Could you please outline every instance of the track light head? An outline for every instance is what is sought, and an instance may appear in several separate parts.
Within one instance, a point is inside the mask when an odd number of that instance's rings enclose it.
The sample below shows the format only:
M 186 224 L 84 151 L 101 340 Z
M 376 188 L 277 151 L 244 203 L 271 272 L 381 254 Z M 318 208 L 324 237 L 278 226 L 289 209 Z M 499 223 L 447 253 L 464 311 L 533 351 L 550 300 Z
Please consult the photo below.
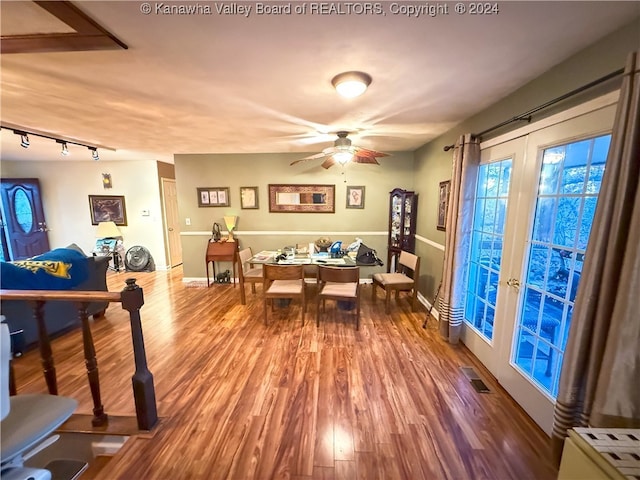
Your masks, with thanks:
M 98 152 L 96 147 L 88 147 L 88 148 L 92 153 L 92 157 L 94 161 L 99 161 L 100 159 Z
M 19 135 L 20 135 L 21 139 L 21 141 L 20 145 L 24 148 L 28 148 L 30 145 L 30 143 L 27 132 L 18 130 L 14 130 L 14 134 Z
M 21 139 L 21 141 L 20 145 L 24 148 L 28 148 L 30 145 L 30 143 L 27 132 L 20 130 L 15 130 L 14 128 L 13 133 L 17 135 L 20 135 Z
M 62 144 L 61 155 L 66 156 L 70 155 L 69 154 L 68 145 L 67 147 L 67 142 L 62 140 L 56 140 L 56 143 Z

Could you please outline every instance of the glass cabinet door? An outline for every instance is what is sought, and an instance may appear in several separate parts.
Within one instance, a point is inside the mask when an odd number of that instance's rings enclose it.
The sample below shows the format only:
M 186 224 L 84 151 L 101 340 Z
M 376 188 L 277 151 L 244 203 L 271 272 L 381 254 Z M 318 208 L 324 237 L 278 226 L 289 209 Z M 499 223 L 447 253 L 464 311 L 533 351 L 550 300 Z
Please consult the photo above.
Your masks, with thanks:
M 417 202 L 417 195 L 413 192 L 397 188 L 390 192 L 389 228 L 388 249 L 388 258 L 387 271 L 391 271 L 394 264 L 391 260 L 395 260 L 402 250 L 408 251 L 413 253 L 415 249 L 415 234 Z

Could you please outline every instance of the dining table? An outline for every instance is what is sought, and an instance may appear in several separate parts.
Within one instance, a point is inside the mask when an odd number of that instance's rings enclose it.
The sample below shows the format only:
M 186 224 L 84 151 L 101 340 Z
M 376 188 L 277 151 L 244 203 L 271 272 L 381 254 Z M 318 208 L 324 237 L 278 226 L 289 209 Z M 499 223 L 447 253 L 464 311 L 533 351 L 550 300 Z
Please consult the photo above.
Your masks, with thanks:
M 316 266 L 320 265 L 340 267 L 353 267 L 361 265 L 355 259 L 348 255 L 341 257 L 334 258 L 328 252 L 312 253 L 301 253 L 290 255 L 286 255 L 279 251 L 264 250 L 252 256 L 248 263 L 252 264 L 264 264 L 295 265 L 307 265 Z M 369 265 L 361 264 L 364 266 L 371 266 Z

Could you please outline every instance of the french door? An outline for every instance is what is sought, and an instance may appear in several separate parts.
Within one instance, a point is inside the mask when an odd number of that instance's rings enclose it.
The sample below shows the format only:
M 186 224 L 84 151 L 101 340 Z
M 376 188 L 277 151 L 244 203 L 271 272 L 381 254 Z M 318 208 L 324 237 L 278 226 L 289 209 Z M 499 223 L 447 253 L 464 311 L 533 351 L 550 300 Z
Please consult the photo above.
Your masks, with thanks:
M 474 205 L 474 219 L 468 274 L 463 341 L 487 367 L 510 394 L 547 433 L 551 433 L 553 412 L 562 362 L 576 295 L 610 140 L 616 105 L 598 106 L 595 110 L 536 129 L 514 139 L 483 146 Z

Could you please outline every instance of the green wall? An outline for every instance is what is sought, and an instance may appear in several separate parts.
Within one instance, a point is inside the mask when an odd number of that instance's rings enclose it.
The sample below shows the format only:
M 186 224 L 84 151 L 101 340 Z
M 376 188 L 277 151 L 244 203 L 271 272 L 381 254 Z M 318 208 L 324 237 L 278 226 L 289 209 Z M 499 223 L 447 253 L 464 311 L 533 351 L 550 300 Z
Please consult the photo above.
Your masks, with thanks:
M 382 259 L 386 257 L 389 193 L 393 188 L 399 187 L 410 190 L 414 185 L 414 162 L 412 153 L 395 152 L 392 156 L 380 159 L 380 165 L 354 164 L 344 168 L 336 166 L 326 170 L 320 167 L 320 161 L 309 161 L 290 167 L 290 163 L 307 155 L 302 153 L 262 154 L 223 154 L 175 155 L 175 163 L 183 254 L 183 270 L 185 279 L 205 278 L 204 257 L 213 222 L 220 223 L 224 231 L 223 215 L 238 215 L 237 236 L 241 248 L 250 247 L 255 252 L 265 249 L 271 250 L 298 243 L 305 244 L 327 234 L 333 241 L 342 240 L 346 246 L 358 236 L 368 245 L 377 250 Z M 335 213 L 269 213 L 268 184 L 324 184 L 335 185 Z M 230 207 L 198 207 L 197 187 L 230 187 Z M 365 209 L 346 209 L 346 185 L 365 186 Z M 240 209 L 240 187 L 258 186 L 259 209 Z M 368 268 L 361 275 L 367 276 L 380 269 Z M 222 264 L 222 268 L 229 268 L 229 264 Z M 187 217 L 191 224 L 187 225 Z
M 431 206 L 437 203 L 439 182 L 451 178 L 452 150 L 444 152 L 443 147 L 455 143 L 459 136 L 466 133 L 478 133 L 525 112 L 624 67 L 627 56 L 631 51 L 640 48 L 640 18 L 636 18 L 633 22 L 586 48 L 504 98 L 495 104 L 461 123 L 415 152 L 415 190 L 421 195 L 421 203 L 430 207 L 419 209 L 418 233 L 423 237 L 439 244 L 444 244 L 444 233 L 436 230 L 436 208 Z M 443 251 L 428 244 L 418 242 L 417 253 L 422 257 L 421 293 L 430 301 L 433 297 L 442 273 Z M 567 100 L 535 116 L 534 121 L 619 88 L 621 79 L 614 80 Z M 514 123 L 484 137 L 484 140 L 520 127 L 522 123 Z

